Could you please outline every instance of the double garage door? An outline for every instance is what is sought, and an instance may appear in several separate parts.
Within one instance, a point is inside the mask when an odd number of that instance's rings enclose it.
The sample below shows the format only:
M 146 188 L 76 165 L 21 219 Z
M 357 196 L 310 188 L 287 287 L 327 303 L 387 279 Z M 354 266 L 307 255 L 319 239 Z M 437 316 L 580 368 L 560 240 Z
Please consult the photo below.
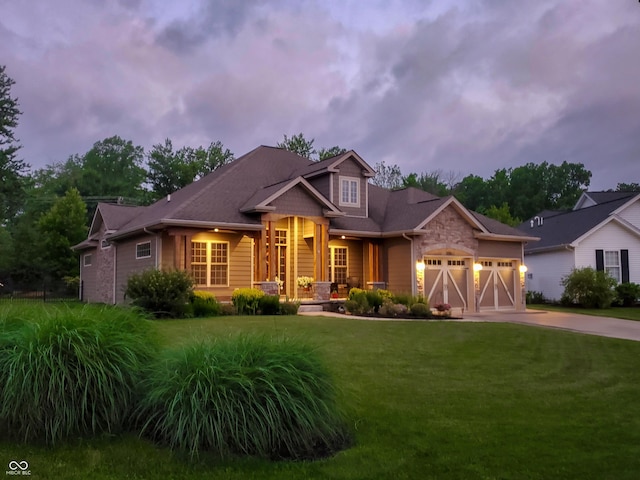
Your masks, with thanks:
M 476 288 L 474 284 L 473 259 L 456 257 L 427 257 L 423 260 L 425 264 L 424 281 L 425 292 L 432 306 L 439 303 L 448 303 L 454 308 L 473 309 L 476 299 Z M 516 305 L 515 300 L 516 283 L 517 279 L 513 260 L 481 260 L 479 262 L 483 267 L 478 276 L 478 305 L 480 310 L 514 309 Z

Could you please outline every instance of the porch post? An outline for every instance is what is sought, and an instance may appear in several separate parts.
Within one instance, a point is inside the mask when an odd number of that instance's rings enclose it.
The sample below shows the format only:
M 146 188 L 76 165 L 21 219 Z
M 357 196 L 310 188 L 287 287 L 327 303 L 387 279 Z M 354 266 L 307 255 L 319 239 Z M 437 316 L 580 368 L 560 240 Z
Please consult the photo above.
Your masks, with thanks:
M 191 272 L 192 254 L 192 235 L 185 235 L 185 269 L 187 272 Z
M 327 281 L 329 277 L 329 263 L 328 259 L 329 253 L 329 244 L 328 223 L 321 224 L 322 242 L 321 277 L 321 281 Z
M 268 273 L 270 278 L 266 279 L 274 280 L 277 273 L 277 263 L 275 245 L 275 222 L 270 220 L 268 221 L 269 235 L 269 243 L 268 247 L 269 263 Z

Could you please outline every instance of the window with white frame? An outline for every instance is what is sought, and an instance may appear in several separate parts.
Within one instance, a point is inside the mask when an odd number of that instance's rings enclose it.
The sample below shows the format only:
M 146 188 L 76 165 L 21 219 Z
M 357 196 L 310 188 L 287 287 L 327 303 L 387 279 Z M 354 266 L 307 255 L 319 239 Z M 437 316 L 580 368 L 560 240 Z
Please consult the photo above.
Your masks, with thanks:
M 619 283 L 621 279 L 621 271 L 620 258 L 619 251 L 604 251 L 604 270 L 613 278 Z
M 85 254 L 83 258 L 83 265 L 84 267 L 88 267 L 92 265 L 92 254 Z
M 331 247 L 331 263 L 330 265 L 331 281 L 338 284 L 346 284 L 348 276 L 348 251 L 347 247 Z
M 191 269 L 196 285 L 201 286 L 228 286 L 229 269 L 228 242 L 222 242 L 200 241 L 198 242 L 192 242 L 191 259 Z
M 148 242 L 144 242 L 136 244 L 136 259 L 142 259 L 151 257 L 151 243 L 150 241 Z
M 360 207 L 360 202 L 359 195 L 360 179 L 353 177 L 340 177 L 340 199 L 339 204 L 342 206 L 351 206 Z

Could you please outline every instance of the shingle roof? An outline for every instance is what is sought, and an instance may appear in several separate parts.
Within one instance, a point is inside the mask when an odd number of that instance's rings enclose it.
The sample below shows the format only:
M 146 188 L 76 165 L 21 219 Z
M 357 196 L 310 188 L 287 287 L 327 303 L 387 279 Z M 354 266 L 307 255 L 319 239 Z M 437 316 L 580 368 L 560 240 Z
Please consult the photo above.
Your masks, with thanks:
M 116 237 L 134 233 L 146 228 L 160 227 L 164 225 L 224 225 L 234 225 L 244 228 L 261 228 L 260 215 L 251 212 L 251 207 L 259 205 L 294 179 L 306 176 L 312 176 L 328 168 L 345 155 L 357 154 L 351 152 L 320 162 L 315 162 L 279 148 L 260 146 L 208 175 L 149 206 L 131 211 L 128 217 L 121 216 L 120 211 L 105 207 L 104 211 L 110 222 L 118 222 Z M 341 216 L 330 219 L 330 230 L 359 232 L 363 234 L 379 235 L 385 232 L 413 231 L 448 200 L 414 188 L 408 188 L 392 191 L 369 184 L 368 218 Z M 470 214 L 491 232 L 503 235 L 524 236 L 521 232 L 476 214 Z
M 542 221 L 540 226 L 535 220 L 532 228 L 530 219 L 519 226 L 520 231 L 540 237 L 542 239 L 534 245 L 525 246 L 525 252 L 532 252 L 563 247 L 570 244 L 608 218 L 612 212 L 619 208 L 629 201 L 635 194 L 631 193 L 624 196 L 620 196 L 615 200 L 608 201 L 592 206 L 555 214 L 548 217 L 541 215 Z

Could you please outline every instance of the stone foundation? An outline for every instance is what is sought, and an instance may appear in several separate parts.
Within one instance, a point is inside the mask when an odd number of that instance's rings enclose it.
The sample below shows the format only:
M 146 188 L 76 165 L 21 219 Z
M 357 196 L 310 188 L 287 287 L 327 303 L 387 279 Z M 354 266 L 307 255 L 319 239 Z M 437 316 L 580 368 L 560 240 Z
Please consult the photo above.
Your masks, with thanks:
M 272 281 L 266 281 L 264 282 L 255 282 L 254 287 L 259 289 L 263 291 L 267 295 L 280 295 L 278 282 Z

